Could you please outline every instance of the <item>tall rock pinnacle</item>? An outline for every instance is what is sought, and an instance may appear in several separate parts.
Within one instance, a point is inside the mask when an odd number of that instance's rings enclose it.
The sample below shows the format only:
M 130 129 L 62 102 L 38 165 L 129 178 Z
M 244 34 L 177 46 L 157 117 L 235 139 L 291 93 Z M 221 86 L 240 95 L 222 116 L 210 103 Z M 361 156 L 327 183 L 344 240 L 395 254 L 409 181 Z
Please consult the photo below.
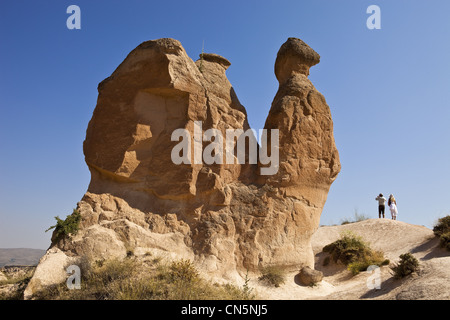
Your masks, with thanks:
M 190 59 L 179 41 L 172 39 L 161 39 L 144 42 L 132 51 L 110 76 L 99 84 L 97 104 L 87 130 L 84 145 L 85 159 L 92 175 L 88 190 L 77 206 L 81 219 L 79 231 L 74 235 L 52 238 L 52 244 L 40 262 L 24 296 L 29 297 L 43 286 L 64 281 L 67 276 L 64 268 L 83 259 L 92 261 L 126 256 L 130 250 L 137 256 L 149 253 L 193 260 L 203 272 L 220 279 L 235 280 L 248 270 L 255 271 L 264 266 L 275 265 L 285 268 L 313 267 L 315 262 L 309 240 L 319 225 L 320 216 L 330 187 L 340 170 L 339 158 L 334 141 L 331 114 L 323 96 L 316 90 L 308 78 L 310 68 L 319 62 L 320 56 L 300 39 L 290 38 L 280 47 L 275 64 L 275 74 L 280 84 L 265 124 L 271 139 L 277 133 L 278 141 L 268 139 L 267 149 L 278 156 L 270 174 L 263 173 L 269 164 L 255 161 L 254 150 L 260 150 L 249 127 L 247 115 L 225 73 L 232 63 L 217 54 L 203 53 L 196 62 Z M 248 146 L 242 149 L 238 137 L 243 133 Z M 229 132 L 236 134 L 236 139 L 227 140 Z M 272 148 L 276 141 L 278 148 Z

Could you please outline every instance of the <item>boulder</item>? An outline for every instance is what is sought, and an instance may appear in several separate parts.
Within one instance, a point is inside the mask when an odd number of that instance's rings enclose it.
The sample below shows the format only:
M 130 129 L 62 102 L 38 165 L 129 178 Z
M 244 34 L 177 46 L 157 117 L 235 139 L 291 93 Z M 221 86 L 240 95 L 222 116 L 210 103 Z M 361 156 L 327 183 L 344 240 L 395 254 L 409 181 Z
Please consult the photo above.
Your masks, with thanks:
M 298 275 L 298 278 L 303 285 L 307 286 L 311 286 L 316 284 L 323 280 L 323 274 L 321 271 L 312 269 L 308 266 L 306 266 L 301 269 Z

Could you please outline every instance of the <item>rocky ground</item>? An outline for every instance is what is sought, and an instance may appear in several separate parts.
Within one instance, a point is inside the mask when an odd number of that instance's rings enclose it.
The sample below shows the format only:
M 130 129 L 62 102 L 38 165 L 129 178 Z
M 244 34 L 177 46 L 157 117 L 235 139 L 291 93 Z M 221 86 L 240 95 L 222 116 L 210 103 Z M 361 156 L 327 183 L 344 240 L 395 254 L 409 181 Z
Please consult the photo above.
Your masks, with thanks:
M 293 270 L 288 273 L 285 284 L 277 288 L 266 288 L 256 281 L 251 283 L 262 299 L 316 299 L 333 300 L 378 299 L 385 300 L 400 299 L 412 300 L 423 299 L 450 299 L 450 252 L 439 247 L 439 241 L 430 229 L 424 227 L 387 219 L 371 219 L 339 226 L 328 226 L 320 227 L 312 238 L 312 244 L 316 259 L 315 269 L 324 272 L 324 280 L 312 287 L 302 286 L 297 280 L 298 270 Z M 347 230 L 362 236 L 365 241 L 369 242 L 373 249 L 382 251 L 392 264 L 380 268 L 381 283 L 379 289 L 368 288 L 367 282 L 373 286 L 373 272 L 363 272 L 354 277 L 345 267 L 334 264 L 325 267 L 321 264 L 324 257 L 321 249 L 326 245 L 338 239 L 341 232 Z M 399 260 L 399 255 L 410 251 L 419 260 L 420 265 L 418 272 L 400 280 L 393 279 L 393 272 L 390 267 Z
M 300 271 L 294 269 L 287 272 L 284 284 L 277 288 L 266 285 L 258 280 L 258 274 L 249 275 L 250 280 L 249 285 L 260 299 L 280 300 L 357 300 L 362 299 L 387 300 L 450 299 L 450 252 L 439 247 L 439 241 L 430 229 L 425 227 L 387 219 L 371 219 L 339 226 L 323 226 L 319 228 L 312 238 L 312 245 L 315 255 L 315 269 L 323 272 L 324 276 L 322 281 L 313 286 L 305 286 L 300 283 L 298 275 Z M 381 267 L 380 272 L 381 281 L 379 289 L 369 288 L 367 283 L 372 284 L 370 280 L 374 273 L 364 272 L 354 276 L 343 266 L 331 263 L 327 266 L 323 266 L 323 261 L 325 254 L 321 251 L 324 246 L 338 239 L 343 231 L 350 231 L 361 236 L 374 250 L 381 250 L 390 261 L 390 265 Z M 25 267 L 12 266 L 0 268 L 0 298 L 12 297 L 18 299 L 22 298 L 17 293 L 23 291 L 26 284 L 35 267 Z M 390 267 L 399 261 L 399 255 L 410 251 L 418 260 L 420 264 L 418 272 L 399 280 L 393 278 L 393 272 Z
M 23 292 L 26 286 L 36 267 L 34 266 L 5 266 L 0 268 L 0 300 L 7 299 L 11 299 L 15 300 L 23 298 Z

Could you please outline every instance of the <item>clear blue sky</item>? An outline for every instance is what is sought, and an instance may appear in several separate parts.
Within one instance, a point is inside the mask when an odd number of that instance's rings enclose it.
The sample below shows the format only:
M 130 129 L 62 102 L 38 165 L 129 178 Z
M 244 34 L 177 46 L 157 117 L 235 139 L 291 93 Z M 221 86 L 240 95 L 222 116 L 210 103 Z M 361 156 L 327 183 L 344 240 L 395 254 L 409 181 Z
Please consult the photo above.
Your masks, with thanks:
M 310 79 L 327 100 L 334 120 L 334 133 L 343 168 L 330 191 L 320 224 L 337 224 L 346 218 L 352 218 L 355 210 L 370 217 L 377 217 L 376 195 L 393 193 L 398 199 L 399 220 L 431 227 L 438 218 L 450 214 L 449 188 L 450 174 L 450 1 L 375 0 L 245 1 L 121 1 L 42 0 L 24 1 L 1 0 L 0 8 L 0 247 L 26 247 L 46 249 L 50 243 L 50 234 L 43 231 L 55 223 L 54 216 L 66 217 L 87 190 L 90 176 L 81 150 L 87 127 L 96 103 L 98 83 L 110 75 L 132 49 L 146 40 L 168 37 L 180 40 L 190 57 L 196 60 L 204 42 L 205 51 L 220 54 L 232 62 L 227 74 L 248 114 L 251 126 L 256 129 L 262 128 L 278 86 L 273 70 L 276 53 L 287 37 L 300 37 L 321 55 L 321 63 L 311 69 Z M 369 30 L 366 26 L 367 6 L 377 4 L 381 10 L 381 30 Z M 81 7 L 81 30 L 68 30 L 66 9 L 71 3 Z

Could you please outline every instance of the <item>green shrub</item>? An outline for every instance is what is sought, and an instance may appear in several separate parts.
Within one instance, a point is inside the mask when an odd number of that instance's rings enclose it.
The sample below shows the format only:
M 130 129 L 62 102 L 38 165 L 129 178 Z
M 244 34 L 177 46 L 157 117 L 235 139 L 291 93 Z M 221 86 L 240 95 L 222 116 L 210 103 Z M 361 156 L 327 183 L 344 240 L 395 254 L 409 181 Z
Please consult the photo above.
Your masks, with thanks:
M 433 232 L 438 236 L 450 231 L 450 215 L 447 216 L 439 219 L 438 220 L 438 221 L 435 226 L 434 225 Z
M 0 290 L 0 300 L 18 300 L 23 299 L 23 294 L 28 284 L 34 273 L 35 267 L 24 267 L 24 272 L 16 274 L 6 274 L 6 280 L 0 281 L 0 287 L 6 285 L 12 285 L 13 288 L 9 291 Z
M 57 221 L 56 225 L 52 226 L 45 231 L 46 232 L 52 229 L 55 229 L 55 233 L 54 235 L 55 239 L 59 239 L 60 237 L 65 236 L 71 234 L 76 234 L 79 228 L 79 226 L 81 219 L 81 215 L 79 211 L 75 209 L 74 208 L 72 214 L 67 216 L 65 220 L 60 219 L 59 216 L 54 217 Z
M 284 273 L 281 268 L 280 268 L 276 266 L 270 266 L 263 268 L 261 271 L 262 275 L 258 278 L 259 280 L 264 281 L 270 285 L 273 285 L 274 287 L 278 287 L 285 282 L 285 277 Z
M 441 247 L 445 248 L 450 251 L 450 231 L 445 233 L 440 236 L 440 243 Z
M 364 271 L 371 265 L 375 265 L 380 266 L 389 264 L 389 260 L 384 258 L 384 254 L 380 251 L 375 251 L 371 249 L 367 243 L 362 240 L 362 237 L 356 235 L 350 232 L 344 232 L 339 239 L 332 243 L 327 245 L 322 250 L 330 254 L 334 262 L 342 262 L 354 275 L 359 273 L 360 271 Z
M 406 253 L 399 256 L 400 260 L 400 262 L 391 268 L 394 272 L 394 278 L 399 279 L 404 277 L 414 272 L 418 269 L 419 265 L 419 263 L 417 259 L 410 253 Z
M 433 231 L 436 236 L 439 237 L 440 241 L 440 245 L 450 251 L 450 215 L 447 216 L 439 219 L 436 225 L 434 226 Z
M 384 265 L 388 265 L 390 261 L 388 259 L 384 259 L 383 255 L 382 253 L 378 251 L 374 251 L 371 256 L 365 257 L 349 264 L 348 265 L 347 267 L 349 271 L 351 271 L 353 275 L 355 275 L 362 271 L 366 271 L 367 270 L 369 266 L 373 265 L 382 266 Z

